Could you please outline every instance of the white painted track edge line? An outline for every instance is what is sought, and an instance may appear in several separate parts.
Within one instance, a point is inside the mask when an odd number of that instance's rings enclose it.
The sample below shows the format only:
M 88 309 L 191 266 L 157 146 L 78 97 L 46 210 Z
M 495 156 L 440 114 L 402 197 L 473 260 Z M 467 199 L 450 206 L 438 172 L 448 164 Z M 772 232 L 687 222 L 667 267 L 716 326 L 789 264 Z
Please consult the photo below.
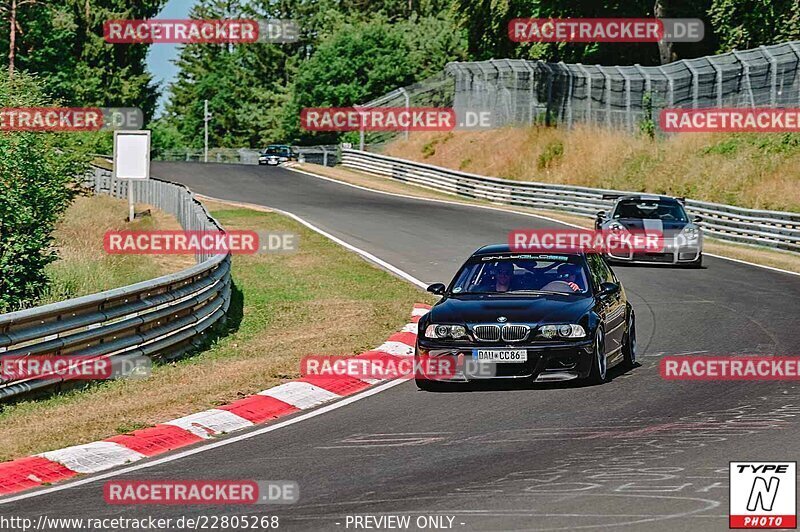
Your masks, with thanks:
M 406 194 L 383 191 L 363 186 L 350 183 L 311 172 L 295 168 L 284 167 L 286 170 L 303 174 L 320 179 L 363 190 L 386 195 L 410 199 L 485 209 L 494 210 L 536 218 L 553 222 L 565 226 L 577 228 L 585 228 L 582 226 L 559 220 L 554 218 L 539 214 L 515 210 L 510 206 L 506 208 L 489 205 L 474 204 L 455 200 L 448 200 L 437 198 L 428 198 Z M 800 276 L 800 273 L 761 264 L 754 263 L 721 255 L 713 254 L 704 252 L 704 255 L 720 259 L 791 275 Z M 369 176 L 372 177 L 381 177 L 379 176 Z M 217 200 L 225 202 L 226 200 Z M 442 193 L 446 192 L 436 191 Z
M 274 212 L 287 216 L 315 232 L 327 238 L 337 244 L 359 255 L 382 268 L 402 278 L 423 289 L 427 288 L 428 284 L 378 257 L 339 238 L 325 231 L 293 213 L 274 207 L 269 206 L 223 199 L 200 194 L 195 194 L 196 197 L 247 208 L 265 209 Z
M 300 415 L 291 419 L 273 424 L 236 436 L 205 444 L 198 447 L 147 462 L 138 464 L 85 478 L 73 481 L 66 481 L 62 484 L 36 491 L 29 492 L 7 498 L 0 499 L 0 505 L 35 497 L 84 485 L 178 460 L 193 455 L 255 437 L 323 414 L 376 394 L 409 381 L 406 379 L 397 379 L 364 391 L 358 394 L 347 397 L 333 403 Z

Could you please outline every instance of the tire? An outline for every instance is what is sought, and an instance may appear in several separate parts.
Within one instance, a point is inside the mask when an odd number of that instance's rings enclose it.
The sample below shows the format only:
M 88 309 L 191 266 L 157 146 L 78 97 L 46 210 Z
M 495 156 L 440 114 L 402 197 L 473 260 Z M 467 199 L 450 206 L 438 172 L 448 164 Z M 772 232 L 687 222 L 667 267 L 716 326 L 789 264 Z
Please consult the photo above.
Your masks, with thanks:
M 703 268 L 702 267 L 703 257 L 701 252 L 696 260 L 692 262 L 687 265 L 688 268 L 697 269 Z
M 608 378 L 607 360 L 604 351 L 604 339 L 602 331 L 598 329 L 598 331 L 595 336 L 594 347 L 592 357 L 593 357 L 591 370 L 586 382 L 591 385 L 598 385 L 607 382 Z
M 635 314 L 631 308 L 628 319 L 628 329 L 622 351 L 624 358 L 623 363 L 625 367 L 629 369 L 634 367 L 636 364 L 636 350 L 637 346 L 636 343 Z

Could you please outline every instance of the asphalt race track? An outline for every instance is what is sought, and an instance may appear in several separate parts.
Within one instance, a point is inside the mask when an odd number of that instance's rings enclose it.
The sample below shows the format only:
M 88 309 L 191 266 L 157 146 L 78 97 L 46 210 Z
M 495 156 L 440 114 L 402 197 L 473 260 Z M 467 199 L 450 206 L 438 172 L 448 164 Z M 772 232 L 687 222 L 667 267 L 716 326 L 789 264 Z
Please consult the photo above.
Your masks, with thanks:
M 800 354 L 800 277 L 706 256 L 706 267 L 700 270 L 653 267 L 615 267 L 637 312 L 640 366 L 627 373 L 613 372 L 614 379 L 604 386 L 540 385 L 523 388 L 498 387 L 460 393 L 426 393 L 407 382 L 330 412 L 267 433 L 123 475 L 123 479 L 219 479 L 296 480 L 301 488 L 300 502 L 290 506 L 187 507 L 171 506 L 111 506 L 103 503 L 102 480 L 2 505 L 1 514 L 34 517 L 42 513 L 57 517 L 178 516 L 269 513 L 279 516 L 281 530 L 346 530 L 346 515 L 384 514 L 450 517 L 455 530 L 570 530 L 586 528 L 661 531 L 728 530 L 728 462 L 739 460 L 797 460 L 800 455 L 800 403 L 797 386 L 790 382 L 679 382 L 660 379 L 658 361 L 665 354 Z M 152 163 L 152 174 L 184 184 L 203 195 L 279 208 L 292 213 L 426 282 L 448 281 L 465 257 L 482 244 L 505 241 L 510 229 L 545 227 L 553 222 L 501 211 L 435 203 L 369 192 L 279 168 L 193 163 Z

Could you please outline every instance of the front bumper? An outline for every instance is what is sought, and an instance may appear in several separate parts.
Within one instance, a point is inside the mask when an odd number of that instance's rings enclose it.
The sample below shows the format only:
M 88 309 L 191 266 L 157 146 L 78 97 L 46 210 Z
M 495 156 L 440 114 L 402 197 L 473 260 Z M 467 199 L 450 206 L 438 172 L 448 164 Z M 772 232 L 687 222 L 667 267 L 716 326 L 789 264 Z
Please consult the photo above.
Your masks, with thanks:
M 467 382 L 500 379 L 525 379 L 541 382 L 562 381 L 589 377 L 593 358 L 593 344 L 590 339 L 578 342 L 554 342 L 546 344 L 531 344 L 521 345 L 517 344 L 495 345 L 441 346 L 418 342 L 415 357 L 418 362 L 422 356 L 434 359 L 438 357 L 448 357 L 453 361 L 454 373 L 446 375 L 418 374 L 416 378 L 442 382 Z M 473 355 L 473 349 L 526 349 L 528 361 L 517 363 L 477 362 Z
M 658 251 L 652 251 L 634 250 L 628 247 L 623 248 L 609 249 L 606 253 L 606 257 L 612 261 L 636 263 L 656 263 L 677 265 L 693 263 L 699 259 L 703 250 L 702 237 L 691 241 L 681 237 L 674 237 L 663 241 L 663 248 Z

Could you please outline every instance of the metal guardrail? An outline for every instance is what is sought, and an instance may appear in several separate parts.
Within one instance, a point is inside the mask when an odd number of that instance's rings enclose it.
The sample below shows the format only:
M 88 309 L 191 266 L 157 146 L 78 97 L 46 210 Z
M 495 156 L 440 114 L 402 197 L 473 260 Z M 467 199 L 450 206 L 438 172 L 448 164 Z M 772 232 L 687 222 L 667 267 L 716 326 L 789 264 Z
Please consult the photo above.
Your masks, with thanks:
M 216 148 L 209 151 L 208 158 L 208 163 L 227 163 L 257 165 L 261 151 L 248 148 Z M 293 151 L 303 157 L 303 161 L 328 166 L 335 166 L 339 158 L 338 145 L 319 145 L 317 146 L 293 146 Z M 203 150 L 194 150 L 188 149 L 167 150 L 158 156 L 155 160 L 166 161 L 204 162 L 205 158 Z
M 116 360 L 144 356 L 155 359 L 175 357 L 196 345 L 204 332 L 224 318 L 229 306 L 231 290 L 230 255 L 197 255 L 197 264 L 185 270 L 140 283 L 99 293 L 11 313 L 0 315 L 0 356 L 75 355 Z M 134 201 L 146 203 L 174 215 L 185 230 L 224 230 L 185 186 L 154 179 L 133 184 Z M 0 382 L 0 401 L 64 384 L 63 378 L 52 375 Z M 126 199 L 129 181 L 113 180 L 108 170 L 96 167 L 86 180 L 95 192 Z
M 613 205 L 613 200 L 602 200 L 602 194 L 618 194 L 622 191 L 522 181 L 517 181 L 483 176 L 357 150 L 343 149 L 342 154 L 342 164 L 347 167 L 398 180 L 412 183 L 435 190 L 462 196 L 487 200 L 495 203 L 564 211 L 580 216 L 595 217 L 598 211 L 607 210 Z M 800 253 L 800 214 L 787 212 L 751 209 L 687 199 L 685 203 L 689 215 L 700 215 L 704 219 L 699 224 L 708 235 L 718 239 L 750 244 L 762 245 Z M 642 192 L 629 192 L 636 195 Z

